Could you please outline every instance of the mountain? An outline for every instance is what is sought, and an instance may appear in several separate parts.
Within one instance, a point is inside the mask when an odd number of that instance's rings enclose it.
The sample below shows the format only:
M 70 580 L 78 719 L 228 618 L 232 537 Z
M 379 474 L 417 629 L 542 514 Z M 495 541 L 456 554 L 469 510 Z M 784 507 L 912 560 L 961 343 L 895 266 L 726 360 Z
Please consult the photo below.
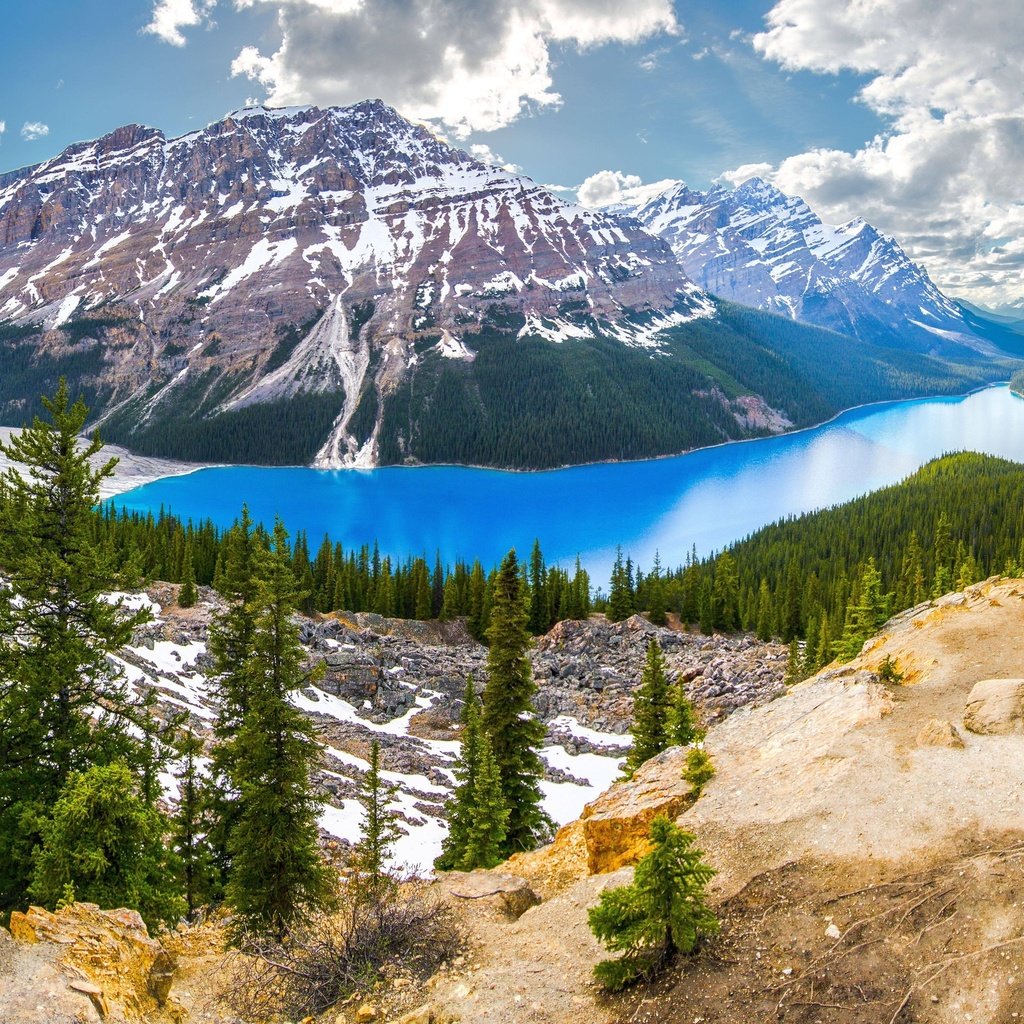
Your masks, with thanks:
M 645 344 L 650 328 L 641 318 L 655 312 L 663 326 L 710 312 L 706 299 L 682 274 L 666 245 L 645 232 L 564 202 L 523 176 L 483 165 L 375 100 L 343 109 L 243 110 L 208 128 L 171 140 L 153 128 L 126 126 L 97 141 L 76 145 L 46 163 L 0 176 L 0 316 L 16 325 L 20 338 L 41 327 L 36 349 L 57 359 L 89 353 L 100 366 L 96 389 L 110 418 L 125 409 L 137 427 L 160 419 L 167 410 L 223 413 L 300 394 L 341 397 L 331 408 L 330 436 L 317 456 L 325 465 L 370 458 L 380 423 L 372 413 L 352 427 L 360 403 L 383 395 L 430 353 L 458 362 L 474 359 L 473 338 L 490 317 L 518 316 L 527 334 L 589 333 L 568 318 L 581 310 L 625 344 Z
M 636 190 L 614 210 L 633 218 L 669 242 L 687 274 L 707 291 L 737 303 L 777 312 L 792 318 L 884 345 L 961 358 L 967 350 L 992 352 L 994 339 L 965 316 L 961 305 L 946 297 L 893 239 L 859 218 L 838 226 L 826 225 L 801 198 L 789 196 L 756 176 L 736 187 L 716 186 L 706 192 L 694 191 L 681 182 L 666 182 Z
M 526 177 L 480 163 L 376 100 L 344 108 L 247 109 L 178 139 L 132 124 L 35 166 L 0 175 L 0 422 L 20 422 L 62 373 L 84 394 L 107 438 L 140 453 L 195 460 L 331 466 L 453 462 L 524 468 L 657 455 L 813 423 L 857 402 L 963 390 L 997 373 L 974 350 L 948 344 L 960 365 L 891 347 L 892 337 L 852 339 L 717 305 L 687 277 L 669 243 L 633 221 L 565 202 Z M 821 371 L 839 364 L 847 371 L 838 381 Z

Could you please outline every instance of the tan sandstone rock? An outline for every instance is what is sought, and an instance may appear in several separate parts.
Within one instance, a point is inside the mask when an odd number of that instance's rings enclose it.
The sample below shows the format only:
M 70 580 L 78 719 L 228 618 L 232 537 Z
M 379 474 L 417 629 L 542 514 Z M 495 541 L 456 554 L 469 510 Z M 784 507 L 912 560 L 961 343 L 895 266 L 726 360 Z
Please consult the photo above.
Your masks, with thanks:
M 952 723 L 941 719 L 931 719 L 920 730 L 916 738 L 916 746 L 921 747 L 945 747 L 953 749 L 964 749 L 964 742 L 958 731 Z
M 475 901 L 480 900 L 495 906 L 507 917 L 517 919 L 527 910 L 541 901 L 525 878 L 514 875 L 488 871 L 452 872 L 445 879 L 445 887 L 456 898 Z
M 55 913 L 33 906 L 24 913 L 14 912 L 11 916 L 11 934 L 19 943 L 46 943 L 61 947 L 60 960 L 71 971 L 81 976 L 74 982 L 75 990 L 91 997 L 104 1017 L 110 1005 L 116 1004 L 130 1017 L 146 1019 L 168 1003 L 175 962 L 160 943 L 150 938 L 145 923 L 136 911 L 124 909 L 105 911 L 91 903 L 76 903 Z
M 634 864 L 649 851 L 648 833 L 651 821 L 661 813 L 675 819 L 691 802 L 691 787 L 682 777 L 686 762 L 686 748 L 672 747 L 643 764 L 629 781 L 618 783 L 587 806 L 581 816 L 587 852 L 587 867 L 590 874 L 606 873 Z
M 968 697 L 963 720 L 965 728 L 974 733 L 984 735 L 1002 735 L 1024 731 L 1024 679 L 1007 678 L 982 680 L 975 684 Z

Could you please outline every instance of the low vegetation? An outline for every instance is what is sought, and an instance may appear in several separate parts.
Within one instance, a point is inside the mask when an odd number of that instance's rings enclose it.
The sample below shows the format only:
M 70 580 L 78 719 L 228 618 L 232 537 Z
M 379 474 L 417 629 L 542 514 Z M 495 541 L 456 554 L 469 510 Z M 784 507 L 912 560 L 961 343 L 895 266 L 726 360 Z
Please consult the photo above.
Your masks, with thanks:
M 589 925 L 594 934 L 610 951 L 623 953 L 620 958 L 601 961 L 594 969 L 595 978 L 608 990 L 617 991 L 642 978 L 650 978 L 668 963 L 673 955 L 693 953 L 702 939 L 717 933 L 720 924 L 707 902 L 706 887 L 716 872 L 702 860 L 704 854 L 692 847 L 696 839 L 661 815 L 652 820 L 650 831 L 651 851 L 638 862 L 632 884 L 602 892 L 599 904 L 588 912 Z

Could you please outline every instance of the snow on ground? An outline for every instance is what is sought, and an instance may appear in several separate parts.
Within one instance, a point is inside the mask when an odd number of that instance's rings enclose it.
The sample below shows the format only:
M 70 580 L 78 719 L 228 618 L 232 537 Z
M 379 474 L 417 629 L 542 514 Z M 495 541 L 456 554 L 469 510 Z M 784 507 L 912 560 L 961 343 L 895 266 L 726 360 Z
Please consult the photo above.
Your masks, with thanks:
M 627 747 L 632 745 L 632 737 L 628 734 L 620 734 L 598 731 L 582 725 L 574 717 L 567 715 L 561 715 L 549 721 L 549 728 L 557 732 L 567 732 L 575 738 L 585 740 L 597 746 L 610 747 Z
M 458 741 L 426 739 L 409 734 L 412 717 L 445 698 L 443 694 L 402 679 L 415 693 L 414 705 L 398 718 L 380 724 L 364 717 L 351 702 L 312 686 L 292 695 L 293 704 L 310 714 L 359 727 L 367 737 L 388 737 L 384 750 L 397 742 L 406 753 L 413 752 L 414 771 L 382 770 L 383 780 L 397 788 L 389 807 L 398 815 L 402 834 L 393 847 L 392 865 L 402 871 L 429 874 L 447 831 L 447 824 L 436 812 L 447 800 L 454 780 L 452 768 L 462 746 Z M 153 687 L 164 703 L 212 726 L 217 711 L 208 679 L 197 663 L 208 651 L 205 643 L 198 641 L 179 642 L 154 638 L 128 647 L 114 660 L 132 688 Z M 556 742 L 541 749 L 540 756 L 554 771 L 568 774 L 574 782 L 540 782 L 544 808 L 559 826 L 572 820 L 619 776 L 622 759 L 610 754 L 628 745 L 629 737 L 599 732 L 581 725 L 575 718 L 563 714 L 549 723 L 554 731 L 605 749 L 610 753 L 571 753 Z M 348 786 L 336 800 L 339 806 L 323 803 L 319 821 L 324 832 L 353 844 L 362 834 L 363 808 L 353 796 L 352 782 L 357 782 L 369 767 L 366 759 L 329 744 L 325 748 L 325 770 Z M 123 600 L 125 608 L 148 608 L 157 617 L 161 606 L 143 594 L 109 594 L 109 601 Z M 178 800 L 177 766 L 171 763 L 159 780 L 169 800 Z

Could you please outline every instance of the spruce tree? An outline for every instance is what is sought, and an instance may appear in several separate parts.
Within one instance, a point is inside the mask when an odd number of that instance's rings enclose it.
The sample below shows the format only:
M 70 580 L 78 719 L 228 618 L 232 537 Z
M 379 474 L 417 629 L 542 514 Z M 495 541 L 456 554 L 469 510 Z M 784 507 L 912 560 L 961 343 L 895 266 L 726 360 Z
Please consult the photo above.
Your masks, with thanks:
M 53 909 L 70 884 L 77 898 L 110 909 L 126 906 L 137 910 L 152 930 L 161 924 L 173 926 L 186 910 L 178 888 L 178 867 L 163 838 L 169 825 L 165 817 L 142 793 L 137 779 L 124 762 L 95 766 L 70 775 L 41 830 L 41 845 L 36 855 L 30 893 L 34 899 Z
M 617 548 L 611 575 L 607 614 L 609 621 L 614 622 L 621 621 L 633 614 L 635 610 L 631 572 L 623 563 L 621 548 Z
M 633 742 L 626 760 L 624 771 L 627 777 L 631 777 L 638 767 L 665 749 L 669 744 L 668 722 L 669 718 L 669 689 L 665 671 L 664 659 L 657 637 L 652 637 L 648 644 L 646 658 L 640 684 L 634 695 L 633 716 L 630 730 Z
M 774 616 L 771 595 L 767 580 L 762 576 L 760 583 L 757 599 L 757 606 L 755 630 L 757 638 L 763 642 L 769 641 L 773 634 L 773 624 Z
M 594 935 L 612 951 L 625 953 L 620 959 L 602 961 L 593 969 L 596 979 L 610 990 L 619 990 L 639 978 L 652 975 L 676 953 L 692 954 L 700 938 L 718 933 L 719 924 L 706 899 L 705 889 L 716 872 L 703 861 L 701 851 L 693 848 L 694 836 L 678 828 L 665 815 L 658 815 L 650 825 L 651 851 L 637 865 L 632 884 L 602 892 L 599 904 L 588 911 L 589 924 Z
M 848 605 L 844 630 L 837 647 L 838 656 L 844 661 L 851 660 L 858 655 L 866 640 L 876 634 L 888 617 L 889 600 L 881 592 L 881 579 L 873 558 L 869 558 L 862 573 L 857 593 L 852 596 Z
M 667 729 L 667 746 L 686 746 L 692 743 L 698 735 L 698 725 L 693 706 L 687 696 L 684 681 L 680 678 L 670 690 Z
M 387 870 L 387 861 L 394 843 L 403 834 L 397 824 L 396 816 L 389 806 L 397 791 L 397 785 L 386 782 L 381 773 L 380 743 L 376 739 L 372 741 L 368 769 L 363 778 L 358 798 L 363 807 L 362 836 L 355 849 L 355 865 L 364 884 L 373 892 L 378 892 L 392 880 Z
M 539 540 L 535 539 L 531 555 L 529 571 L 530 596 L 528 629 L 534 635 L 540 635 L 546 632 L 550 628 L 545 566 Z
M 123 760 L 134 778 L 155 777 L 154 758 L 161 748 L 153 739 L 157 727 L 149 712 L 152 700 L 138 700 L 109 656 L 130 642 L 134 629 L 149 618 L 148 611 L 130 612 L 121 604 L 104 599 L 117 575 L 111 550 L 95 541 L 100 483 L 112 474 L 116 458 L 93 467 L 90 460 L 103 449 L 98 434 L 82 445 L 79 439 L 88 414 L 82 401 L 72 403 L 63 378 L 53 398 L 43 398 L 47 419 L 39 418 L 0 448 L 13 465 L 4 476 L 0 518 L 0 563 L 7 585 L 0 588 L 0 907 L 22 906 L 32 872 L 32 851 L 41 841 L 40 827 L 72 773 Z
M 794 685 L 805 678 L 803 670 L 803 661 L 798 640 L 795 636 L 789 643 L 786 668 L 784 678 L 784 684 L 788 686 Z
M 188 540 L 185 545 L 183 555 L 181 584 L 178 597 L 178 605 L 182 608 L 192 608 L 198 599 L 194 568 L 194 555 L 192 541 Z
M 258 552 L 255 559 L 255 594 L 247 609 L 252 618 L 250 646 L 243 662 L 248 697 L 230 764 L 230 781 L 237 796 L 237 807 L 227 844 L 232 863 L 225 897 L 236 913 L 233 929 L 236 937 L 250 930 L 282 940 L 300 914 L 332 904 L 336 883 L 318 848 L 318 805 L 311 778 L 319 762 L 320 749 L 310 720 L 290 702 L 291 694 L 310 681 L 303 667 L 305 658 L 292 617 L 300 597 L 288 556 L 287 535 L 279 521 L 274 528 L 273 550 Z
M 210 824 L 208 790 L 200 773 L 198 762 L 204 751 L 202 738 L 190 730 L 182 735 L 177 744 L 177 752 L 180 760 L 178 781 L 179 795 L 177 806 L 171 820 L 171 844 L 178 860 L 178 877 L 189 916 L 198 908 L 211 902 L 215 889 L 215 876 L 212 851 L 208 839 Z
M 509 812 L 506 837 L 501 849 L 504 855 L 533 848 L 552 826 L 543 808 L 539 783 L 545 771 L 538 752 L 545 734 L 544 726 L 535 715 L 532 699 L 536 689 L 532 669 L 527 653 L 530 643 L 518 561 L 513 549 L 505 557 L 495 579 L 487 637 L 490 643 L 487 662 L 488 677 L 483 700 L 483 727 L 489 739 L 501 781 L 503 801 Z
M 247 507 L 243 505 L 240 517 L 225 536 L 221 565 L 219 591 L 228 603 L 226 609 L 215 617 L 209 629 L 208 647 L 214 663 L 212 680 L 218 703 L 218 716 L 214 728 L 216 742 L 212 751 L 210 777 L 207 794 L 212 810 L 212 823 L 209 837 L 219 881 L 218 895 L 223 896 L 230 870 L 229 838 L 239 815 L 238 791 L 234 781 L 242 724 L 250 708 L 253 637 L 255 627 L 253 609 L 257 586 L 256 565 L 261 545 Z
M 467 844 L 469 831 L 475 812 L 475 785 L 480 763 L 481 728 L 479 702 L 476 695 L 472 676 L 467 676 L 461 716 L 462 727 L 460 751 L 453 767 L 456 782 L 456 786 L 448 808 L 448 832 L 442 844 L 442 853 L 434 862 L 437 870 L 456 870 L 462 862 Z
M 472 790 L 474 813 L 469 821 L 464 851 L 459 866 L 461 870 L 469 870 L 494 867 L 504 859 L 504 851 L 509 815 L 509 810 L 504 801 L 500 776 L 489 739 L 485 733 L 480 736 L 479 766 Z

